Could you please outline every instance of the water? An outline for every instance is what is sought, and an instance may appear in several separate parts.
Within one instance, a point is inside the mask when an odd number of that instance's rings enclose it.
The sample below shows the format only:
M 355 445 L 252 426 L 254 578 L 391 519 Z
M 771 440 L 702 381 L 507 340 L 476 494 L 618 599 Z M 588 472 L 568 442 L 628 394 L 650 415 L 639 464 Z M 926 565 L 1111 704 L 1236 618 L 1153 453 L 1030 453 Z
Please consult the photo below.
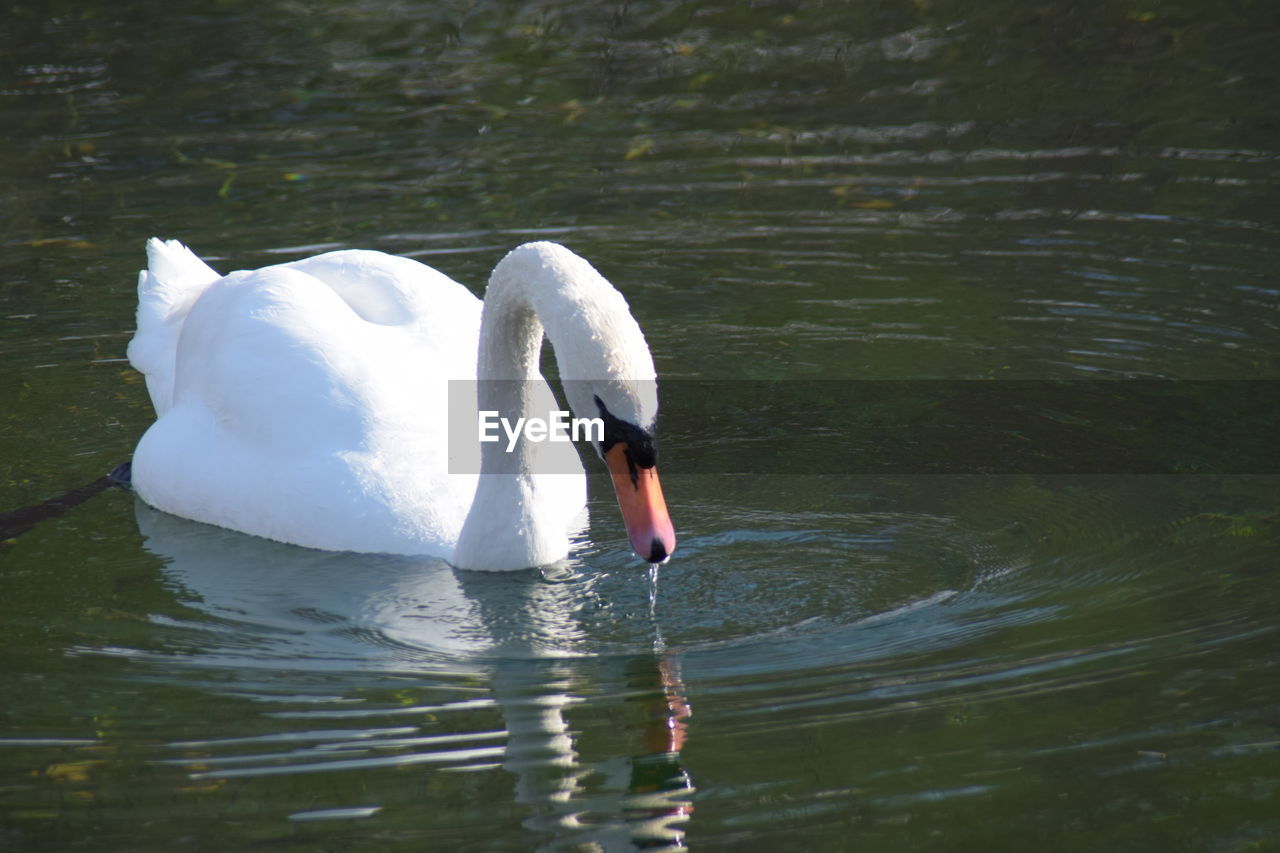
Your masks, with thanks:
M 4 238 L 0 300 L 0 511 L 33 505 L 94 480 L 126 458 L 152 416 L 142 383 L 123 360 L 145 238 L 180 237 L 222 270 L 257 266 L 337 247 L 370 247 L 419 257 L 478 290 L 500 253 L 534 236 L 562 240 L 622 287 L 647 334 L 664 382 L 663 471 L 681 546 L 655 582 L 630 554 L 602 472 L 592 471 L 591 530 L 565 565 L 500 575 L 458 572 L 441 563 L 307 552 L 169 518 L 112 488 L 0 544 L 3 702 L 0 709 L 0 848 L 30 849 L 586 849 L 1181 850 L 1261 850 L 1280 837 L 1275 616 L 1276 468 L 1270 450 L 1278 379 L 1273 14 L 1257 5 L 1087 8 L 1069 4 L 658 4 L 358 3 L 76 4 L 15 7 L 0 37 Z M 1051 384 L 1085 379 L 1131 389 L 1169 380 L 1172 398 L 1145 421 L 1130 389 L 1074 409 Z M 964 389 L 971 380 L 1019 380 L 997 385 L 1018 423 Z M 809 400 L 821 422 L 792 436 L 783 400 Z M 1204 400 L 1236 400 L 1218 422 L 1193 417 Z M 822 404 L 810 380 L 830 381 L 842 394 Z

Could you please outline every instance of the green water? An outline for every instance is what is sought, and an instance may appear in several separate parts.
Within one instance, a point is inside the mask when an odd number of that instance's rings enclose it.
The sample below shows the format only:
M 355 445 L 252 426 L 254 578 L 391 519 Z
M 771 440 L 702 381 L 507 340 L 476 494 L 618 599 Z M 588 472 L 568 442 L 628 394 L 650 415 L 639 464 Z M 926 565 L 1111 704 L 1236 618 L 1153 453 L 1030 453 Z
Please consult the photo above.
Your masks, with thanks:
M 457 572 L 440 563 L 308 552 L 166 517 L 113 488 L 0 543 L 0 849 L 620 850 L 659 846 L 730 850 L 1267 850 L 1280 838 L 1277 525 L 1280 292 L 1277 283 L 1276 13 L 1270 4 L 763 3 L 57 2 L 10 4 L 0 31 L 0 513 L 37 504 L 92 481 L 125 459 L 153 416 L 141 378 L 124 362 L 145 238 L 179 237 L 224 272 L 344 247 L 369 247 L 422 259 L 478 291 L 503 252 L 530 238 L 557 239 L 587 257 L 624 291 L 649 340 L 664 385 L 662 476 L 681 542 L 656 589 L 629 551 L 602 472 L 592 470 L 592 529 L 565 565 L 500 575 Z M 1074 408 L 1053 384 L 1088 379 L 1091 403 Z M 824 422 L 804 431 L 787 401 L 804 400 Z M 1165 402 L 1133 404 L 1157 380 L 1172 380 Z M 990 398 L 963 388 L 973 380 L 1006 380 Z M 1116 382 L 1114 411 L 1095 385 Z

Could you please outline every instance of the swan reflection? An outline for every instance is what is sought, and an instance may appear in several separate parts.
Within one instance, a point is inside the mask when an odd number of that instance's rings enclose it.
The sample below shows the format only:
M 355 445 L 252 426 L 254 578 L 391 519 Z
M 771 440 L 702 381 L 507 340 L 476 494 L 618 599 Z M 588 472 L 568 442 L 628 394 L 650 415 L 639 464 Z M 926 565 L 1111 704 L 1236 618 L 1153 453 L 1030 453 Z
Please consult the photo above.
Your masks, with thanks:
M 439 704 L 383 707 L 350 698 L 270 713 L 289 752 L 250 753 L 244 737 L 172 744 L 201 759 L 173 759 L 202 780 L 429 764 L 440 772 L 505 770 L 514 777 L 513 797 L 528 813 L 523 822 L 547 850 L 588 844 L 604 850 L 682 849 L 684 826 L 692 811 L 693 783 L 681 760 L 690 714 L 677 651 L 660 646 L 603 655 L 593 653 L 592 623 L 581 616 L 583 598 L 598 577 L 581 566 L 563 564 L 557 572 L 573 577 L 572 583 L 538 571 L 495 573 L 457 571 L 442 561 L 319 552 L 267 541 L 161 514 L 138 501 L 136 515 L 148 549 L 166 559 L 165 576 L 187 606 L 203 615 L 180 626 L 199 633 L 195 650 L 185 649 L 181 664 L 236 670 L 239 684 L 254 683 L 266 669 L 276 690 L 282 682 L 303 696 L 319 674 L 327 685 L 339 677 L 385 675 L 401 687 L 406 676 L 464 694 Z M 576 706 L 586 704 L 623 715 L 632 724 L 614 729 L 607 743 L 579 736 L 573 725 Z M 476 714 L 500 714 L 499 725 L 476 723 Z M 434 719 L 430 732 L 413 725 L 415 719 Z M 253 737 L 255 751 L 274 737 Z

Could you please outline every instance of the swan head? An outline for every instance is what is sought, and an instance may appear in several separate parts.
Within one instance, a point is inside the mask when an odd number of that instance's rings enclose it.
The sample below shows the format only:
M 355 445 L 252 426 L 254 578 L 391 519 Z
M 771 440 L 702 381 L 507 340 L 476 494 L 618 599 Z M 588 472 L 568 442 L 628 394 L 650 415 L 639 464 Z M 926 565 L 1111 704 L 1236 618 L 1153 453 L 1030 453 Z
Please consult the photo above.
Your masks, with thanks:
M 665 562 L 675 548 L 674 530 L 665 502 L 657 472 L 658 445 L 656 435 L 658 404 L 656 373 L 649 348 L 622 295 L 589 267 L 603 286 L 594 294 L 587 315 L 594 333 L 570 338 L 569 357 L 556 350 L 567 402 L 579 418 L 597 418 L 603 422 L 603 434 L 590 442 L 609 472 L 633 552 L 652 564 Z
M 652 420 L 643 428 L 636 421 L 617 416 L 597 393 L 593 398 L 604 427 L 602 440 L 593 440 L 592 444 L 608 468 L 631 545 L 635 553 L 652 564 L 664 562 L 675 548 L 674 529 L 668 513 L 657 473 L 657 444 Z

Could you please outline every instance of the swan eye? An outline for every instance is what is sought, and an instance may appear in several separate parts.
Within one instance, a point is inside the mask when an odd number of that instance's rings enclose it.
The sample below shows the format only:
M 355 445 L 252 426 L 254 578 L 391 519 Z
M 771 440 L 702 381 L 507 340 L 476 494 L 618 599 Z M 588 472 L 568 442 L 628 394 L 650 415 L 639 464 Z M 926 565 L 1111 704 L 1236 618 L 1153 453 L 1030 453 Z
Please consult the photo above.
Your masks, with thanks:
M 657 461 L 657 443 L 653 433 L 612 415 L 598 396 L 593 396 L 604 424 L 604 437 L 598 449 L 602 457 L 614 444 L 623 443 L 626 447 L 629 464 L 642 469 L 655 468 Z

